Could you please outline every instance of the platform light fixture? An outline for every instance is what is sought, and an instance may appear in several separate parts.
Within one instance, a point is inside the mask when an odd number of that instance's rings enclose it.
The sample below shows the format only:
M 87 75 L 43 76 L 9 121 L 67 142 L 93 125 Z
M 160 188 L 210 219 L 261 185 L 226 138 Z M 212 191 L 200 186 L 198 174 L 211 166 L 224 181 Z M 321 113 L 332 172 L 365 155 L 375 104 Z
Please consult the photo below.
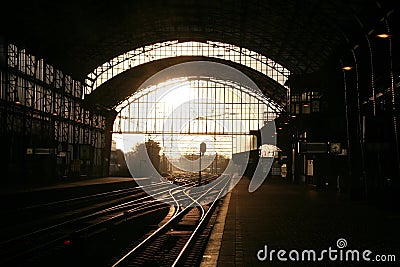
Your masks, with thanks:
M 95 126 L 93 126 L 97 129 L 101 128 L 100 127 L 98 118 L 96 118 L 95 121 Z
M 384 39 L 391 37 L 392 35 L 387 33 L 383 33 L 381 34 L 377 34 L 376 37 Z
M 52 113 L 53 116 L 57 116 L 59 114 L 54 110 Z
M 22 103 L 19 99 L 18 92 L 15 88 L 12 93 L 13 93 L 14 97 L 14 103 L 18 105 L 21 105 Z
M 351 66 L 344 66 L 343 65 L 342 70 L 348 71 L 353 69 L 353 67 Z
M 18 98 L 17 96 L 14 103 L 18 105 L 21 105 L 23 103 L 19 100 L 19 96 Z

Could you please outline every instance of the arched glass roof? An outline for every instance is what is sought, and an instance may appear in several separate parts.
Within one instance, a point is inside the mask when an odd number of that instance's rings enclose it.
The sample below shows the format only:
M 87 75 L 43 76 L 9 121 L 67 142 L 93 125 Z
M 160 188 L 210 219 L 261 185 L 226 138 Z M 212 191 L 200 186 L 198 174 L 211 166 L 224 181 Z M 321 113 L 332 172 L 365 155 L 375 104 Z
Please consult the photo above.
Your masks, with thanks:
M 98 67 L 89 73 L 85 81 L 87 85 L 88 94 L 107 81 L 121 73 L 133 67 L 153 61 L 171 57 L 188 56 L 202 56 L 222 59 L 234 62 L 251 68 L 271 78 L 283 86 L 291 72 L 288 69 L 269 58 L 253 51 L 244 48 L 229 44 L 211 41 L 203 42 L 180 42 L 176 40 L 149 45 L 129 51 L 114 58 Z

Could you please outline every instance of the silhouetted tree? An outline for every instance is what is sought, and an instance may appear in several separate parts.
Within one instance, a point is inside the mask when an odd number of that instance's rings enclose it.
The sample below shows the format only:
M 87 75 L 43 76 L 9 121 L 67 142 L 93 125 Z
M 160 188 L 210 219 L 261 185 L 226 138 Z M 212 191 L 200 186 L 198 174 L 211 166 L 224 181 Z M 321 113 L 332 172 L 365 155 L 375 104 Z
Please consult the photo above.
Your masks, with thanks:
M 154 170 L 160 173 L 159 168 L 160 170 L 160 157 L 159 153 L 161 149 L 158 142 L 150 139 L 150 140 L 144 143 L 137 143 L 126 155 L 127 163 L 131 172 L 133 176 L 138 177 L 144 177 L 154 175 Z

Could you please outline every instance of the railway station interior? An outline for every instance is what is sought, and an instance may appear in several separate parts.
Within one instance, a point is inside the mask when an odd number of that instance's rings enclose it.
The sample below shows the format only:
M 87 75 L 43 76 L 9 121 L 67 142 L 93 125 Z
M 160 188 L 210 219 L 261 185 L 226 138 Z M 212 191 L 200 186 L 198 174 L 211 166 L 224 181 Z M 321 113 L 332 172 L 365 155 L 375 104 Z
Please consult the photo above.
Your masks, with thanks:
M 296 0 L 146 1 L 43 1 L 2 3 L 0 23 L 0 142 L 3 156 L 0 162 L 0 204 L 7 220 L 1 225 L 0 246 L 11 248 L 0 253 L 4 266 L 42 266 L 44 258 L 56 266 L 336 266 L 396 266 L 400 260 L 400 147 L 399 143 L 400 105 L 400 2 L 396 0 Z M 18 249 L 17 239 L 44 226 L 44 218 L 53 216 L 56 209 L 42 207 L 68 202 L 63 208 L 71 207 L 73 201 L 91 197 L 100 199 L 109 192 L 142 189 L 157 201 L 164 192 L 145 189 L 156 185 L 167 185 L 165 205 L 139 215 L 132 210 L 120 212 L 138 231 L 126 227 L 115 231 L 110 240 L 105 229 L 124 224 L 119 222 L 84 235 L 77 230 L 43 253 L 38 250 Z M 186 211 L 187 202 L 179 206 L 178 196 L 200 203 L 204 194 L 195 201 L 190 188 L 205 190 L 219 201 L 204 204 L 199 219 L 190 219 L 198 210 L 188 212 L 181 223 L 165 231 L 169 236 L 183 241 L 192 229 L 195 234 L 181 250 L 181 241 L 158 241 L 136 252 L 133 248 L 146 237 L 165 230 L 154 230 L 171 217 L 172 209 Z M 229 185 L 217 194 L 214 186 L 222 181 Z M 134 231 L 131 243 L 116 236 L 120 232 L 127 237 Z M 332 247 L 337 253 L 337 259 L 328 253 Z M 74 246 L 77 235 L 84 245 Z M 25 255 L 33 260 L 18 262 Z M 310 250 L 317 251 L 313 261 Z M 361 251 L 355 260 L 355 250 Z M 208 220 L 200 227 L 204 217 Z

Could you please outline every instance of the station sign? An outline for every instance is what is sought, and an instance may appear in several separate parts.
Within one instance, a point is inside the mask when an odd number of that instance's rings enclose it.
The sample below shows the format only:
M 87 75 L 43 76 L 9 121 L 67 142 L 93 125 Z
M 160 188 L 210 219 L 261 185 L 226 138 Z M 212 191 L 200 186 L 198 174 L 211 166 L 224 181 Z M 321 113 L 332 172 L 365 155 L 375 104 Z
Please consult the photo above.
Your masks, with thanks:
M 35 148 L 34 152 L 35 152 L 36 155 L 47 155 L 54 154 L 54 148 Z
M 299 153 L 310 154 L 323 154 L 328 153 L 329 149 L 328 143 L 322 142 L 311 142 L 313 143 L 307 142 L 299 142 L 298 147 L 298 151 Z
M 202 142 L 200 145 L 200 151 L 203 156 L 206 151 L 206 143 Z

